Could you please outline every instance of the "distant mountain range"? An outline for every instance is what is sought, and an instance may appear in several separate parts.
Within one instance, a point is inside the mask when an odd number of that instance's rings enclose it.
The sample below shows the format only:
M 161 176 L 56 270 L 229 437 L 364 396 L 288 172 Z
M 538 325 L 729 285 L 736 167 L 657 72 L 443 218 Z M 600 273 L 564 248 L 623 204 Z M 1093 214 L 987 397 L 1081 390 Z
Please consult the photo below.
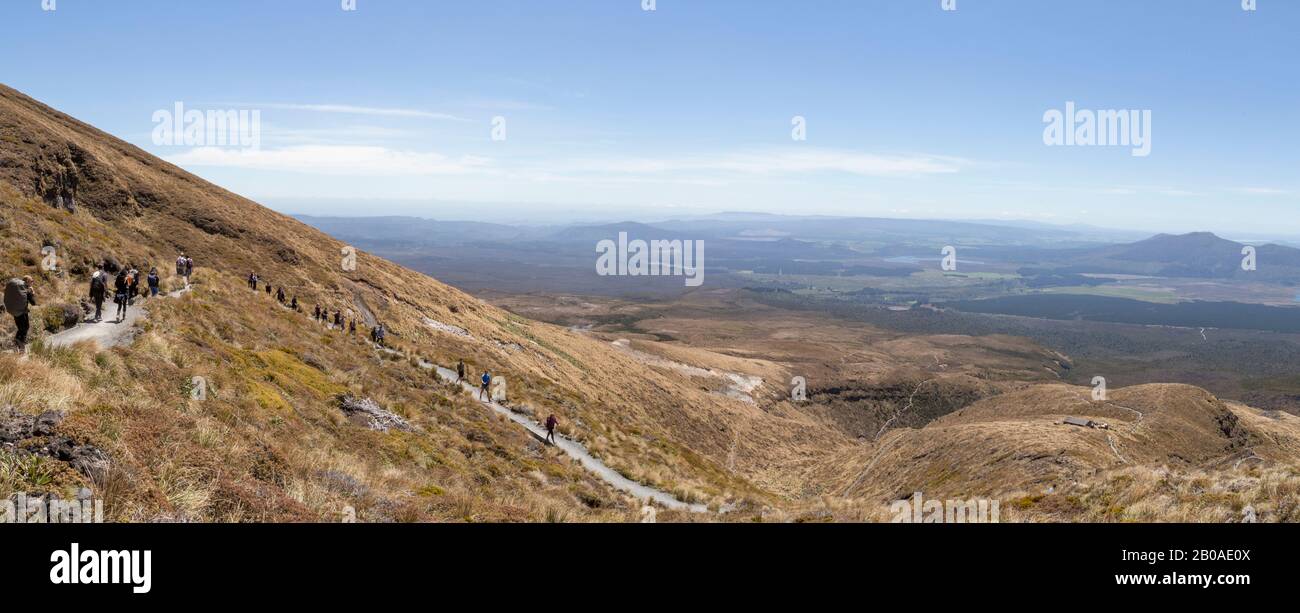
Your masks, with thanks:
M 1255 245 L 1255 270 L 1243 270 L 1245 244 L 1222 238 L 1212 233 L 1161 234 L 1133 242 L 1097 241 L 1091 227 L 1061 227 L 1028 222 L 1014 226 L 958 221 L 772 215 L 760 213 L 728 213 L 648 223 L 638 222 L 534 226 L 455 221 L 446 222 L 412 217 L 363 217 L 355 218 L 298 216 L 300 220 L 338 238 L 381 253 L 435 255 L 442 249 L 472 247 L 506 260 L 518 257 L 532 265 L 542 258 L 562 257 L 567 265 L 582 265 L 596 242 L 627 233 L 631 239 L 653 240 L 692 239 L 709 241 L 709 267 L 722 269 L 831 275 L 898 276 L 937 266 L 940 247 L 955 244 L 991 270 L 1076 279 L 1083 274 L 1119 274 L 1164 277 L 1252 280 L 1285 284 L 1300 283 L 1300 249 L 1276 244 Z

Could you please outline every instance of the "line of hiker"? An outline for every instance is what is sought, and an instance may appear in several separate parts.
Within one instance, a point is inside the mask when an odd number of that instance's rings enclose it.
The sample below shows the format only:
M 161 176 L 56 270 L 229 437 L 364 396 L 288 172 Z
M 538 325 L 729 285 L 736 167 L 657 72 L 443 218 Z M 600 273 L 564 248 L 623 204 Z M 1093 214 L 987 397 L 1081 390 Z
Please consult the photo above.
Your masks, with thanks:
M 30 325 L 30 308 L 37 305 L 32 276 L 9 280 L 4 290 L 3 303 L 6 311 L 14 317 L 17 329 L 15 344 L 20 354 L 25 354 Z M 129 307 L 141 293 L 141 273 L 133 264 L 120 268 L 113 280 L 113 295 L 117 310 L 117 324 L 125 320 Z M 101 323 L 103 305 L 108 292 L 109 274 L 107 264 L 100 264 L 92 275 L 90 283 L 90 297 L 95 309 L 93 323 Z M 351 335 L 356 333 L 356 318 L 343 318 L 342 312 L 335 308 L 333 315 L 319 305 L 314 306 L 313 317 L 317 321 L 338 329 L 346 329 Z M 176 274 L 183 278 L 188 289 L 193 271 L 193 260 L 183 253 L 176 261 Z M 156 266 L 142 279 L 150 297 L 159 296 L 160 280 Z M 488 369 L 480 376 L 479 401 L 490 401 L 493 376 Z M 370 331 L 371 342 L 384 347 L 387 329 L 380 321 Z M 558 418 L 552 413 L 544 422 L 547 433 L 546 440 L 549 444 L 556 444 L 555 431 L 558 424 Z M 296 296 L 286 305 L 284 287 L 275 292 L 275 299 L 282 305 L 298 311 L 299 304 Z M 254 271 L 248 278 L 248 285 L 251 291 L 258 292 L 261 279 Z M 468 371 L 463 359 L 458 361 L 456 371 L 458 382 L 463 382 Z M 268 283 L 265 288 L 267 294 L 272 295 L 272 286 Z
M 329 308 L 316 304 L 311 314 L 314 320 L 336 329 L 345 329 L 353 335 L 356 331 L 356 318 L 345 318 L 340 310 L 335 309 L 331 315 Z M 492 401 L 492 386 L 494 378 L 490 370 L 484 370 L 480 378 L 478 397 L 480 401 Z M 550 414 L 544 422 L 546 433 L 545 441 L 549 444 L 556 445 L 556 431 L 559 421 L 555 414 Z M 378 322 L 370 331 L 370 341 L 384 348 L 387 330 L 383 322 Z M 463 359 L 459 359 L 455 370 L 458 382 L 464 382 L 467 374 L 467 367 Z M 257 272 L 249 274 L 248 282 L 251 290 L 257 293 L 260 277 Z M 274 293 L 279 304 L 285 305 L 285 294 L 283 286 Z M 298 299 L 294 296 L 289 307 L 298 312 Z M 273 291 L 269 282 L 265 287 L 268 294 Z
M 161 279 L 156 267 L 151 268 L 148 274 L 144 276 L 135 266 L 127 266 L 119 269 L 112 281 L 113 301 L 116 306 L 116 323 L 123 321 L 127 315 L 129 306 L 133 305 L 138 297 L 147 292 L 147 297 L 155 297 L 159 295 Z M 87 323 L 99 323 L 103 321 L 103 305 L 108 296 L 110 274 L 106 265 L 101 264 L 92 275 L 90 283 L 89 296 L 95 311 L 94 316 L 88 319 Z M 192 268 L 186 268 L 188 273 Z M 141 289 L 142 283 L 146 289 Z M 188 266 L 192 267 L 192 260 Z
M 31 277 L 11 281 L 5 292 L 5 306 L 19 324 L 17 344 L 21 347 L 25 346 L 28 327 L 28 307 L 36 305 Z M 134 267 L 124 267 L 114 280 L 115 300 L 118 305 L 118 322 L 125 318 L 127 307 L 138 293 L 139 273 Z M 356 333 L 356 318 L 344 318 L 341 310 L 335 309 L 331 315 L 328 307 L 323 308 L 317 303 L 312 314 L 314 320 L 340 330 L 346 329 L 351 335 Z M 96 306 L 95 322 L 100 321 L 108 274 L 102 264 L 92 277 L 91 296 Z M 486 369 L 480 377 L 479 401 L 491 401 L 493 374 Z M 187 287 L 193 268 L 193 261 L 183 254 L 177 261 L 177 274 L 185 278 Z M 558 418 L 553 413 L 544 421 L 547 443 L 556 444 L 555 431 L 558 424 Z M 384 347 L 387 331 L 383 323 L 379 322 L 370 331 L 370 340 L 379 346 Z M 278 303 L 299 312 L 299 303 L 296 295 L 286 305 L 284 287 L 274 290 L 274 296 Z M 159 281 L 156 268 L 150 270 L 146 283 L 152 296 L 157 296 Z M 249 290 L 257 293 L 262 281 L 258 273 L 252 272 L 247 278 Z M 463 360 L 458 360 L 456 371 L 458 381 L 464 381 L 468 369 Z M 269 296 L 273 293 L 273 286 L 268 282 L 264 289 Z
M 105 262 L 97 266 L 90 279 L 88 292 L 89 304 L 82 302 L 87 315 L 82 323 L 103 323 L 104 303 L 111 298 L 116 307 L 114 323 L 120 323 L 126 319 L 130 307 L 143 297 L 157 297 L 160 292 L 161 280 L 157 267 L 151 267 L 146 275 L 134 264 L 119 266 Z M 30 330 L 30 307 L 37 306 L 32 276 L 26 276 L 7 281 L 4 297 L 5 310 L 14 317 L 16 328 L 15 347 L 20 354 L 25 354 Z M 177 274 L 185 279 L 187 288 L 193 271 L 193 260 L 184 254 L 177 258 Z M 109 269 L 115 269 L 117 274 L 111 274 Z M 93 316 L 88 312 L 93 306 Z
M 343 330 L 350 334 L 355 334 L 357 330 L 357 319 L 353 317 L 345 317 L 341 310 L 335 309 L 331 315 L 329 308 L 316 304 L 313 309 L 311 316 L 314 321 L 325 324 L 332 329 Z M 296 295 L 290 298 L 283 286 L 276 288 L 271 283 L 265 282 L 265 292 L 269 295 L 273 294 L 276 301 L 283 306 L 295 312 L 302 312 L 302 308 Z M 386 333 L 385 328 L 381 322 L 371 329 L 370 334 L 371 340 L 382 346 Z M 254 292 L 258 292 L 263 281 L 259 274 L 254 271 L 249 274 L 247 281 L 249 289 Z

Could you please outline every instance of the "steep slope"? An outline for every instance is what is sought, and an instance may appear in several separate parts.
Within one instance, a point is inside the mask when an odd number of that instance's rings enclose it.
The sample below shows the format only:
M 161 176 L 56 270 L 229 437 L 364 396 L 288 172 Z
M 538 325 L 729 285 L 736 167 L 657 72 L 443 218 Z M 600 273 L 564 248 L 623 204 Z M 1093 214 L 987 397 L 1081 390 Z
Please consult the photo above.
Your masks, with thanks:
M 243 279 L 251 270 L 311 308 L 315 304 L 355 314 L 366 325 L 382 320 L 390 332 L 389 340 L 407 352 L 447 366 L 463 358 L 473 373 L 488 369 L 505 378 L 511 404 L 559 414 L 563 430 L 624 475 L 675 493 L 683 500 L 714 504 L 772 498 L 770 494 L 722 468 L 733 453 L 733 425 L 772 419 L 760 409 L 697 388 L 687 378 L 650 369 L 606 343 L 553 326 L 532 322 L 492 307 L 432 279 L 360 252 L 354 270 L 343 269 L 343 244 L 296 221 L 208 183 L 8 88 L 0 88 L 0 185 L 4 185 L 3 248 L 7 275 L 32 274 L 44 303 L 73 314 L 93 266 L 101 261 L 159 267 L 169 277 L 176 254 L 185 250 L 198 262 L 195 294 L 174 304 L 159 304 L 148 325 L 157 336 L 114 351 L 135 380 L 107 393 L 138 397 L 131 383 L 175 393 L 195 370 L 220 369 L 221 388 L 240 390 L 238 401 L 263 400 L 261 409 L 281 411 L 276 422 L 324 437 L 310 415 L 337 414 L 336 391 L 374 388 L 401 400 L 412 419 L 430 418 L 428 394 L 439 407 L 464 404 L 434 391 L 430 381 L 406 388 L 420 372 L 388 372 L 357 335 L 342 341 L 308 328 L 309 320 L 247 291 Z M 797 433 L 808 454 L 847 444 L 833 430 L 799 422 L 780 429 Z M 140 369 L 140 347 L 153 341 L 178 353 L 173 369 Z M 41 357 L 53 377 L 85 371 L 57 369 L 58 360 L 84 365 L 112 359 L 82 351 Z M 56 273 L 41 270 L 42 246 L 56 248 L 60 265 Z M 528 447 L 526 436 L 514 436 L 508 456 Z M 292 394 L 297 374 L 314 393 Z M 496 501 L 515 490 L 499 477 L 478 477 L 503 482 Z M 119 451 L 143 458 L 149 448 L 127 448 Z M 68 319 L 42 306 L 41 318 Z M 79 404 L 69 411 L 85 414 L 93 407 Z M 269 421 L 253 424 L 266 437 Z M 237 450 L 245 442 L 215 444 Z M 42 326 L 56 331 L 68 321 Z

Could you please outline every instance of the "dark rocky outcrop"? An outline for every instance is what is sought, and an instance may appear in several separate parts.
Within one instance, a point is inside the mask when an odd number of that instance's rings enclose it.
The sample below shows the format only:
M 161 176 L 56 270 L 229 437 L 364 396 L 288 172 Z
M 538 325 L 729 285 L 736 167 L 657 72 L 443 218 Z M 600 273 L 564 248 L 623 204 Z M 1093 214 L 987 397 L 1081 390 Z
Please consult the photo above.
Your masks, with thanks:
M 0 415 L 0 447 L 20 453 L 50 458 L 67 464 L 87 477 L 101 476 L 109 468 L 110 458 L 107 453 L 97 447 L 57 433 L 57 428 L 64 418 L 64 414 L 54 411 L 48 411 L 35 416 L 19 413 L 12 408 L 6 408 Z

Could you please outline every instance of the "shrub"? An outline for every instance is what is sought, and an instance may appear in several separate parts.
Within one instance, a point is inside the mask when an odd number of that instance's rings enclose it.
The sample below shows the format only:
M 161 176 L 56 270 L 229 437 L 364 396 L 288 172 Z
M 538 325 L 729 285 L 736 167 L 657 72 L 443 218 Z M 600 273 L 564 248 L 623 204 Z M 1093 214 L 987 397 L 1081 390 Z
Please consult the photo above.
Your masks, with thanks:
M 65 329 L 75 327 L 81 320 L 81 310 L 78 306 L 70 304 L 60 304 L 47 307 L 43 310 L 41 319 L 45 330 L 51 333 L 55 333 Z
M 0 450 L 0 495 L 6 498 L 15 491 L 22 491 L 31 487 L 40 488 L 49 485 L 54 479 L 55 468 L 53 463 L 42 457 L 20 452 Z

